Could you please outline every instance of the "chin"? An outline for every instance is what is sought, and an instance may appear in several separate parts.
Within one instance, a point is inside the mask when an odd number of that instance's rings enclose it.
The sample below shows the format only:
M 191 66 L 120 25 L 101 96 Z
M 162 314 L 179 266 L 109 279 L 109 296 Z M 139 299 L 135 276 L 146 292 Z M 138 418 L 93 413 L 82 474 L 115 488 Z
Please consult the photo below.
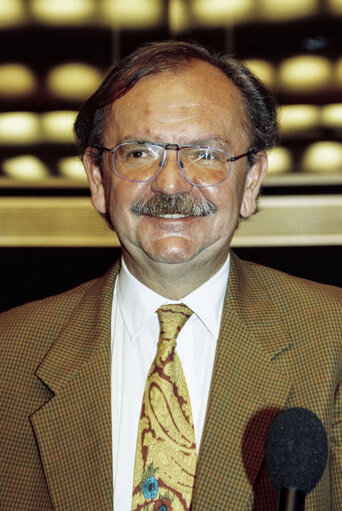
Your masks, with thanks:
M 169 244 L 169 243 L 164 246 L 150 247 L 144 251 L 150 259 L 156 262 L 168 264 L 178 264 L 187 262 L 193 260 L 196 256 L 198 252 L 193 246 L 189 247 L 187 243 L 183 244 L 175 243 L 177 244 Z
M 170 254 L 151 254 L 147 253 L 148 257 L 155 262 L 159 263 L 170 264 L 179 264 L 184 263 L 190 261 L 194 258 L 194 256 L 190 256 L 187 254 L 176 253 Z

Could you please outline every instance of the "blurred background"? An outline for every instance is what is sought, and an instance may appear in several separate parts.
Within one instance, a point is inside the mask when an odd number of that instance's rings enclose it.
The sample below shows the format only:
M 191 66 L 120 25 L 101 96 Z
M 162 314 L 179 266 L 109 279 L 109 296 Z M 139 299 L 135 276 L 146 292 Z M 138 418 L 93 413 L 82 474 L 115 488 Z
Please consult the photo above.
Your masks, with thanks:
M 280 102 L 281 146 L 269 152 L 270 170 L 263 187 L 258 214 L 240 225 L 234 239 L 234 249 L 241 256 L 303 277 L 342 286 L 342 222 L 342 0 L 0 0 L 0 273 L 1 283 L 0 310 L 65 290 L 80 282 L 104 273 L 119 253 L 118 241 L 91 207 L 86 179 L 75 147 L 72 127 L 78 107 L 99 85 L 110 67 L 141 44 L 150 41 L 173 39 L 196 41 L 215 51 L 233 54 L 242 59 L 274 92 Z

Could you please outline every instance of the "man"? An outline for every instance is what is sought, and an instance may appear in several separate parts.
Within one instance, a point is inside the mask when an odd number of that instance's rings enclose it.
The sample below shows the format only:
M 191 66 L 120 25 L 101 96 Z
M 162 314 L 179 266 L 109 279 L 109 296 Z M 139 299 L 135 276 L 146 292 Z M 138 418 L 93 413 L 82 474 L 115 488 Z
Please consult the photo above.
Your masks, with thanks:
M 299 406 L 312 410 L 323 422 L 329 442 L 329 458 L 322 480 L 306 498 L 306 510 L 342 509 L 342 406 L 340 388 L 342 346 L 341 317 L 342 291 L 292 277 L 239 259 L 229 249 L 239 218 L 253 215 L 259 190 L 267 169 L 266 150 L 277 142 L 276 107 L 271 94 L 235 59 L 210 55 L 204 48 L 190 43 L 168 42 L 143 46 L 113 69 L 101 87 L 82 107 L 75 125 L 94 206 L 116 231 L 122 245 L 122 259 L 104 276 L 60 295 L 13 310 L 1 316 L 1 437 L 0 508 L 7 510 L 112 510 L 194 510 L 277 510 L 277 494 L 269 481 L 264 461 L 264 444 L 269 425 L 281 409 Z M 164 319 L 184 317 L 171 335 Z

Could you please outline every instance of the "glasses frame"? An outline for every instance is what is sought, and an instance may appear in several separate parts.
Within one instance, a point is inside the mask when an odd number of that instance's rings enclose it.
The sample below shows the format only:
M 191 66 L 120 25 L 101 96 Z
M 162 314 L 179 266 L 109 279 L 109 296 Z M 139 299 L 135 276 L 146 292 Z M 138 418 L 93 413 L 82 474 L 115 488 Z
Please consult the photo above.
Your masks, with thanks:
M 219 148 L 205 147 L 194 145 L 150 142 L 129 141 L 118 144 L 113 148 L 108 148 L 99 144 L 93 144 L 92 147 L 102 152 L 105 151 L 112 153 L 112 167 L 115 174 L 120 178 L 129 182 L 144 183 L 152 182 L 159 174 L 164 166 L 166 160 L 167 150 L 177 150 L 177 163 L 183 177 L 187 182 L 193 186 L 204 188 L 215 186 L 217 186 L 227 181 L 231 173 L 232 163 L 244 157 L 249 156 L 258 152 L 258 148 L 251 148 L 246 152 L 235 156 L 231 156 L 223 149 L 219 149 L 221 151 L 225 153 L 227 157 L 227 164 L 229 161 L 229 170 L 226 178 L 218 183 L 206 185 L 198 184 L 192 182 L 186 177 L 183 171 L 182 163 L 179 158 L 179 151 L 184 148 L 193 148 L 213 150 L 218 150 Z M 114 154 L 117 148 L 128 144 L 145 144 L 162 147 L 164 151 L 162 159 L 159 168 L 151 178 L 144 180 L 138 180 L 130 179 L 120 175 L 117 171 L 114 164 Z

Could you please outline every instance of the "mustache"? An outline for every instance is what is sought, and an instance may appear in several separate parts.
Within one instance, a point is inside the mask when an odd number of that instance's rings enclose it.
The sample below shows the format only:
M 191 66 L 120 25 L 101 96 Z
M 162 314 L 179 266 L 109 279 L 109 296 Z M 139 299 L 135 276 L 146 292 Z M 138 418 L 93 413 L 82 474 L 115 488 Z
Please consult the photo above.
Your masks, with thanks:
M 187 192 L 183 192 L 172 195 L 166 195 L 160 192 L 158 192 L 149 199 L 140 199 L 132 206 L 131 211 L 135 215 L 158 216 L 169 214 L 176 214 L 188 216 L 207 216 L 216 213 L 217 207 L 205 198 L 197 199 L 190 196 Z

